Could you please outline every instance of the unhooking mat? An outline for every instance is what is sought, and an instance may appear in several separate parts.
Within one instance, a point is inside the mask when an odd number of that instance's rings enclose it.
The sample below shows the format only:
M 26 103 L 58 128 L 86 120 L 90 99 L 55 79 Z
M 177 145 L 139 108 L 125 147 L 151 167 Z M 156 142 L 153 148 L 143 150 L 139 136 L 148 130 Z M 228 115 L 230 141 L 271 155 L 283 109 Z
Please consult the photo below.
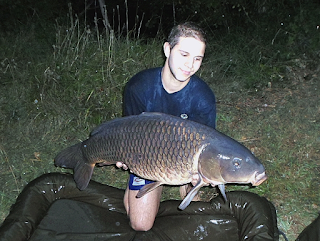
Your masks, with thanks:
M 306 227 L 298 237 L 296 240 L 297 241 L 320 241 L 320 216 L 318 216 L 311 224 Z
M 17 241 L 28 240 L 32 241 L 71 240 L 84 240 L 88 241 L 113 240 L 125 241 L 132 240 L 136 241 L 203 240 L 211 240 L 220 241 L 233 240 L 258 241 L 279 240 L 275 210 L 273 205 L 264 198 L 252 193 L 243 191 L 227 192 L 227 203 L 220 197 L 215 198 L 208 202 L 193 202 L 183 211 L 177 209 L 181 201 L 171 200 L 161 202 L 159 211 L 152 229 L 146 232 L 137 232 L 131 228 L 123 204 L 124 190 L 119 189 L 91 181 L 89 185 L 85 190 L 81 191 L 76 188 L 72 175 L 68 174 L 53 173 L 43 175 L 29 183 L 20 194 L 7 217 L 0 228 L 0 241 Z

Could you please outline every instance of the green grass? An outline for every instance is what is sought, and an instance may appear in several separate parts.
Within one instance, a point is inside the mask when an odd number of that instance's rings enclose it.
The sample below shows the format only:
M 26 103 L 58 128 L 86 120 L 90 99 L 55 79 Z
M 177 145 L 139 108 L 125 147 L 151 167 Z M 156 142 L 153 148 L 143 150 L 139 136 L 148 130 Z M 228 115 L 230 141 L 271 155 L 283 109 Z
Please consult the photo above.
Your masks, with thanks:
M 56 41 L 51 43 L 37 39 L 32 31 L 0 37 L 0 164 L 0 219 L 3 220 L 8 214 L 10 207 L 26 184 L 43 173 L 52 172 L 71 172 L 53 165 L 53 158 L 62 149 L 86 138 L 92 128 L 100 123 L 122 115 L 122 92 L 125 84 L 131 76 L 143 69 L 163 65 L 162 40 L 126 40 L 91 29 L 84 28 L 76 19 L 67 26 L 56 23 Z M 266 197 L 276 206 L 279 228 L 287 233 L 289 240 L 294 240 L 304 227 L 316 217 L 319 207 L 320 195 L 317 189 L 320 182 L 318 175 L 320 168 L 319 164 L 320 124 L 319 70 L 313 70 L 308 67 L 311 60 L 298 59 L 276 62 L 274 55 L 263 54 L 273 47 L 250 42 L 239 39 L 226 42 L 217 40 L 209 47 L 205 61 L 199 73 L 213 89 L 217 97 L 218 119 L 217 128 L 242 143 L 254 152 L 266 167 L 269 179 L 258 187 L 228 185 L 227 190 L 248 190 Z M 125 188 L 128 173 L 111 166 L 95 169 L 92 179 L 119 188 Z M 162 199 L 177 199 L 179 196 L 177 187 L 166 187 Z M 201 190 L 202 200 L 209 200 L 215 193 L 215 189 L 206 187 Z

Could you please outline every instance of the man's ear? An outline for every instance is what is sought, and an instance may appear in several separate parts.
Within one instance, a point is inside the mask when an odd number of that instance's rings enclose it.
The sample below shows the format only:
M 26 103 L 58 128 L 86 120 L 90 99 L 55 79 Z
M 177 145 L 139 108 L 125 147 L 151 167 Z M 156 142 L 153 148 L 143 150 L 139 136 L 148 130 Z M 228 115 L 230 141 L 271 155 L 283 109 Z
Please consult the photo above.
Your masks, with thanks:
M 169 57 L 171 50 L 169 42 L 165 42 L 163 46 L 164 53 L 167 58 Z

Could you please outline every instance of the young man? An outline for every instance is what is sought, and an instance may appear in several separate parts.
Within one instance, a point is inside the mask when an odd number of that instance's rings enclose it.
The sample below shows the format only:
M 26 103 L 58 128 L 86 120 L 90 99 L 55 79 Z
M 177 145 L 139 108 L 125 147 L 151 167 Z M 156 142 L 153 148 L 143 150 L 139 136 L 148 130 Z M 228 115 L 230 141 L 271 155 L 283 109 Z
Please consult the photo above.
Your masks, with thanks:
M 203 80 L 194 75 L 200 67 L 205 53 L 206 41 L 204 32 L 196 25 L 192 23 L 185 23 L 173 27 L 168 38 L 168 42 L 164 43 L 163 48 L 166 59 L 164 66 L 157 68 L 145 70 L 137 74 L 129 80 L 126 86 L 124 94 L 124 115 L 135 115 L 144 112 L 160 112 L 169 114 L 201 123 L 215 128 L 216 118 L 216 114 L 215 97 L 213 92 Z M 150 183 L 150 180 L 145 180 L 131 174 L 124 198 L 124 204 L 129 217 L 132 228 L 138 231 L 146 231 L 152 228 L 159 207 L 162 190 L 161 186 L 140 198 L 136 198 L 138 191 L 146 184 Z M 118 167 L 127 168 L 121 163 L 117 163 Z

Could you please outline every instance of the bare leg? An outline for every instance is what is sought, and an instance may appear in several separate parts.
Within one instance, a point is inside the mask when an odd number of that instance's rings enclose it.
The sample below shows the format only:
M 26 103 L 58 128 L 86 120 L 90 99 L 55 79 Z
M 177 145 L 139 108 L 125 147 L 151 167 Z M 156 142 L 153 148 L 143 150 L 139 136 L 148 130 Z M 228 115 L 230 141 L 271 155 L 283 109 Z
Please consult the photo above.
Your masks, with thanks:
M 131 227 L 137 231 L 149 231 L 152 227 L 160 205 L 161 195 L 163 187 L 161 186 L 139 198 L 136 198 L 138 191 L 134 190 L 131 190 L 127 187 L 124 197 L 124 204 L 128 215 L 130 219 L 130 223 Z

